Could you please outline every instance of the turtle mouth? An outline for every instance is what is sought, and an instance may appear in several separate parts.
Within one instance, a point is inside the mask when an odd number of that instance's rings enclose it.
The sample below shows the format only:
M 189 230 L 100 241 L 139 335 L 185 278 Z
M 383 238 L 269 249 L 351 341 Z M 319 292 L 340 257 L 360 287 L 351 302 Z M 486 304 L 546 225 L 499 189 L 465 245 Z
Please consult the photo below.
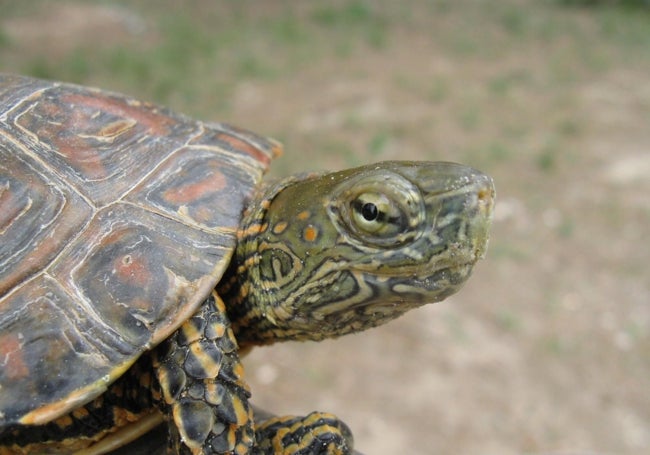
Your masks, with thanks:
M 375 276 L 381 279 L 404 279 L 425 280 L 440 273 L 445 271 L 452 272 L 460 271 L 469 268 L 473 268 L 476 264 L 484 256 L 476 256 L 472 259 L 464 261 L 444 264 L 437 264 L 433 266 L 414 265 L 404 266 L 398 268 L 380 267 L 375 268 L 368 264 L 365 264 L 351 267 L 352 270 L 362 274 Z
M 426 242 L 416 244 L 398 251 L 386 252 L 382 254 L 368 254 L 348 266 L 351 270 L 385 279 L 391 278 L 425 280 L 427 277 L 434 276 L 445 270 L 453 272 L 471 268 L 480 260 L 486 257 L 488 242 L 488 224 L 487 222 L 476 228 L 471 236 L 472 240 L 461 242 L 457 241 L 448 243 L 444 247 L 434 248 Z
M 399 304 L 404 310 L 425 304 L 441 301 L 459 291 L 471 275 L 477 262 L 486 256 L 491 215 L 490 205 L 486 206 L 482 214 L 459 228 L 445 233 L 433 225 L 428 235 L 424 235 L 408 246 L 375 256 L 353 266 L 355 275 L 361 287 L 367 286 L 375 297 L 366 303 L 371 305 L 382 302 Z
M 450 209 L 443 210 L 442 205 L 429 222 L 429 227 L 422 230 L 421 235 L 408 244 L 382 251 L 369 252 L 353 264 L 352 268 L 362 273 L 376 276 L 378 280 L 400 280 L 406 283 L 410 280 L 424 282 L 444 274 L 469 276 L 477 262 L 486 257 L 489 241 L 489 232 L 492 220 L 495 192 L 490 180 L 486 175 L 485 182 L 478 182 L 476 190 L 467 192 L 456 201 L 456 209 L 459 205 L 463 209 L 450 214 Z

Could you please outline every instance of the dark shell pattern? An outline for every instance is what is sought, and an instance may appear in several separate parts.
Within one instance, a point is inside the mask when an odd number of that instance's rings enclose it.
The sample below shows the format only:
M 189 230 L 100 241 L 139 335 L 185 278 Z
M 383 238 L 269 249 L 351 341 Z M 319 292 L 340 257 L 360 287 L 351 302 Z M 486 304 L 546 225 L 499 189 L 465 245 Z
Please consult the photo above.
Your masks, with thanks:
M 95 397 L 126 370 L 140 354 L 166 338 L 193 313 L 221 277 L 233 251 L 242 210 L 280 146 L 276 142 L 226 125 L 197 122 L 166 110 L 122 96 L 81 87 L 0 74 L 0 427 L 15 423 L 44 423 Z

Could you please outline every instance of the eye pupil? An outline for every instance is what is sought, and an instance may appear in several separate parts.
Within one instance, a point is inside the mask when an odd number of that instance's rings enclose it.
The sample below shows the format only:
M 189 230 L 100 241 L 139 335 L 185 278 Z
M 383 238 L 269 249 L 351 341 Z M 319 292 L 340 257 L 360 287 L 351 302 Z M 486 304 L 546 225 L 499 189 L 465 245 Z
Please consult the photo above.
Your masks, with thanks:
M 364 219 L 368 221 L 373 221 L 377 219 L 378 215 L 378 210 L 376 205 L 372 203 L 366 203 L 362 206 L 361 211 L 361 213 Z

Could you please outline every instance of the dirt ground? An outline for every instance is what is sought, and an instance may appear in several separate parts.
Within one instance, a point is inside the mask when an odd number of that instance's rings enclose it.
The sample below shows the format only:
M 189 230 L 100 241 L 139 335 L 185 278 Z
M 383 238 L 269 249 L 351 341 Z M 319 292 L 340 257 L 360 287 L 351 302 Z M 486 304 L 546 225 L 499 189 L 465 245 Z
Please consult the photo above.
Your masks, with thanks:
M 271 174 L 278 176 L 305 169 L 332 169 L 384 159 L 452 160 L 472 165 L 494 176 L 498 195 L 489 254 L 476 268 L 472 279 L 456 297 L 415 311 L 383 327 L 330 342 L 278 345 L 256 350 L 245 361 L 256 404 L 278 413 L 306 413 L 315 409 L 335 412 L 353 428 L 358 450 L 366 454 L 618 454 L 650 454 L 650 52 L 650 10 L 567 6 L 552 0 L 455 1 L 215 2 L 197 0 L 180 5 L 176 2 L 0 2 L 0 71 L 24 73 L 89 84 L 126 92 L 210 120 L 225 120 L 283 140 L 287 150 Z

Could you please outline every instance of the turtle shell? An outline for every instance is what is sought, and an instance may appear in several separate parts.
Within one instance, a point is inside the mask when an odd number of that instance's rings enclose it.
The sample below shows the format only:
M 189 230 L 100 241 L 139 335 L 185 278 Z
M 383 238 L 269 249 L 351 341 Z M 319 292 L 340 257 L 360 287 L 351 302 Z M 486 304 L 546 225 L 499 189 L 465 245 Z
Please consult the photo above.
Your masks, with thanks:
M 276 142 L 227 125 L 203 123 L 124 96 L 78 86 L 0 74 L 0 428 L 13 424 L 43 424 L 98 396 L 143 353 L 166 338 L 197 309 L 224 272 L 233 251 L 242 210 L 280 146 Z

